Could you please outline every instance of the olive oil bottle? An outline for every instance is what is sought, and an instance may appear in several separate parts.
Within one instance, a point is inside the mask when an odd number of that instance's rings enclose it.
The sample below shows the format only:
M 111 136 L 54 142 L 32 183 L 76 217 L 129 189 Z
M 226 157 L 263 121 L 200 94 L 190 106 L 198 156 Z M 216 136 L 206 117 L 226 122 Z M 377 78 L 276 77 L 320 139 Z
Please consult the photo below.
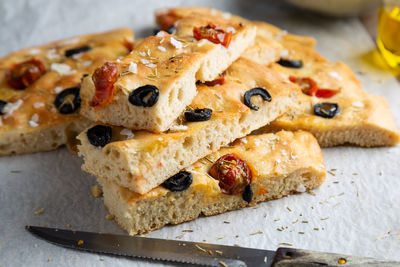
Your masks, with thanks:
M 386 62 L 393 68 L 397 68 L 400 69 L 400 1 L 383 1 L 384 4 L 380 7 L 379 12 L 378 32 L 377 43 L 378 48 Z

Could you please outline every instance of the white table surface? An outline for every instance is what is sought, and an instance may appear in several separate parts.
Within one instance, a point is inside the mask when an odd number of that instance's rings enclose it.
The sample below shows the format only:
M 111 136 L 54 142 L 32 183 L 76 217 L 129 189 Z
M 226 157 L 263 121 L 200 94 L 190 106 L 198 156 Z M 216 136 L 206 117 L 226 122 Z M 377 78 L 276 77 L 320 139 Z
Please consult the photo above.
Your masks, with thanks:
M 237 244 L 254 248 L 275 249 L 282 243 L 291 243 L 294 247 L 396 260 L 400 260 L 400 209 L 398 205 L 400 196 L 400 147 L 366 149 L 347 146 L 323 150 L 327 170 L 336 169 L 335 176 L 328 174 L 326 182 L 315 191 L 316 195 L 306 194 L 292 196 L 261 204 L 256 207 L 205 218 L 175 226 L 169 226 L 151 233 L 149 237 L 167 238 L 215 243 L 230 245 Z M 317 50 L 332 61 L 341 60 L 350 65 L 361 80 L 366 91 L 387 96 L 398 125 L 400 121 L 400 86 L 390 74 L 376 68 L 367 61 L 375 45 L 357 19 L 334 20 L 307 14 L 302 15 L 294 9 L 282 9 L 279 1 L 266 0 L 252 1 L 237 0 L 191 1 L 160 1 L 150 0 L 124 1 L 120 0 L 108 1 L 85 0 L 81 1 L 5 0 L 0 2 L 0 57 L 20 48 L 36 45 L 66 37 L 128 26 L 139 36 L 150 34 L 154 24 L 153 12 L 156 8 L 181 5 L 199 5 L 212 6 L 252 19 L 265 20 L 294 33 L 314 36 L 318 41 Z M 124 233 L 114 222 L 106 219 L 107 212 L 101 200 L 93 197 L 90 190 L 96 179 L 80 170 L 81 159 L 62 148 L 52 152 L 0 158 L 0 266 L 153 266 L 157 263 L 85 253 L 59 247 L 33 237 L 24 230 L 25 225 L 45 225 L 51 227 L 67 228 L 67 223 L 73 229 L 99 232 Z M 43 215 L 35 215 L 35 211 L 44 208 Z M 182 230 L 193 229 L 182 236 Z M 283 231 L 275 230 L 283 226 L 288 228 Z M 250 235 L 260 230 L 262 234 Z M 305 219 L 309 223 L 300 223 Z

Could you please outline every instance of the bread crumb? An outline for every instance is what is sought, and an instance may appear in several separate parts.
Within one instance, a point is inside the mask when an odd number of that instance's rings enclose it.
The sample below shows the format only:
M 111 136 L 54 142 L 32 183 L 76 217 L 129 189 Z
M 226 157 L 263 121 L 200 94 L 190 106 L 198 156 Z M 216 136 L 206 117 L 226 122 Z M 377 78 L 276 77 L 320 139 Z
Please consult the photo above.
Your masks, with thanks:
M 109 220 L 113 220 L 115 216 L 111 214 L 107 214 L 109 215 L 106 215 L 106 219 Z
M 96 198 L 101 197 L 103 193 L 102 189 L 98 185 L 94 185 L 93 187 L 92 185 L 91 192 L 92 190 L 92 195 Z
M 40 215 L 44 213 L 44 208 L 42 208 L 34 212 L 35 215 Z

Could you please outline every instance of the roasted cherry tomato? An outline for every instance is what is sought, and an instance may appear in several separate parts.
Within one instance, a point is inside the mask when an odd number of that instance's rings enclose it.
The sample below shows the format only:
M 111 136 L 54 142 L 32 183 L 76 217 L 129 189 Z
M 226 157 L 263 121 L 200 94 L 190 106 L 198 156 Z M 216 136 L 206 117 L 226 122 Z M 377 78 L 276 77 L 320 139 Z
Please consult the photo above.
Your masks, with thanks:
M 224 70 L 224 72 L 220 74 L 217 78 L 212 81 L 207 81 L 204 83 L 208 86 L 223 85 L 225 82 L 226 73 Z
M 13 65 L 6 73 L 6 80 L 9 86 L 13 87 L 12 88 L 21 90 L 26 88 L 32 84 L 42 76 L 45 72 L 45 68 L 44 64 L 40 61 L 36 59 L 30 59 L 32 60 L 25 61 L 21 63 Z
M 299 85 L 304 94 L 306 94 L 310 96 L 315 96 L 319 98 L 328 98 L 332 97 L 337 94 L 340 90 L 327 89 L 323 89 L 319 88 L 317 84 L 312 78 L 308 78 L 306 77 L 304 78 L 292 76 L 288 76 L 290 81 Z
M 194 38 L 197 40 L 206 39 L 212 42 L 217 44 L 221 44 L 226 47 L 229 47 L 232 37 L 232 32 L 226 32 L 222 29 L 217 28 L 216 26 L 212 24 L 208 24 L 207 26 L 199 27 L 194 27 L 193 32 Z
M 96 69 L 92 77 L 95 87 L 95 94 L 92 100 L 89 104 L 93 107 L 104 107 L 112 101 L 113 97 L 113 88 L 118 76 L 118 68 L 116 64 L 110 62 L 106 62 L 102 67 Z
M 246 186 L 250 184 L 253 178 L 253 173 L 250 167 L 244 160 L 240 159 L 237 155 L 233 154 L 226 154 L 218 159 L 214 164 L 209 171 L 210 176 L 219 181 L 219 185 L 223 193 L 230 194 L 235 194 L 242 193 Z
M 167 13 L 164 13 L 156 16 L 156 20 L 157 24 L 161 27 L 162 30 L 166 31 L 172 27 L 175 26 L 175 22 L 180 18 L 172 11 L 168 11 Z

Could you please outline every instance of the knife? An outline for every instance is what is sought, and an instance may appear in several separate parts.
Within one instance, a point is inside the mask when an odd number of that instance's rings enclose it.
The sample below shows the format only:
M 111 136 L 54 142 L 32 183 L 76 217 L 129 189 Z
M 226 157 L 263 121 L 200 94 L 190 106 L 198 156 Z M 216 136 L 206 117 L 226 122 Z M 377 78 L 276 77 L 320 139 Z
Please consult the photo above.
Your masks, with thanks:
M 400 262 L 378 260 L 370 258 L 365 258 L 329 253 L 317 252 L 291 248 L 279 248 L 275 251 L 247 248 L 243 247 L 219 245 L 203 243 L 171 240 L 120 235 L 95 233 L 34 226 L 26 226 L 26 229 L 33 234 L 54 244 L 60 245 L 64 247 L 98 253 L 109 254 L 120 256 L 141 258 L 207 266 L 247 266 L 251 267 L 256 266 L 275 267 L 298 266 L 344 266 L 376 266 L 385 267 L 400 266 Z

